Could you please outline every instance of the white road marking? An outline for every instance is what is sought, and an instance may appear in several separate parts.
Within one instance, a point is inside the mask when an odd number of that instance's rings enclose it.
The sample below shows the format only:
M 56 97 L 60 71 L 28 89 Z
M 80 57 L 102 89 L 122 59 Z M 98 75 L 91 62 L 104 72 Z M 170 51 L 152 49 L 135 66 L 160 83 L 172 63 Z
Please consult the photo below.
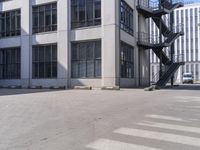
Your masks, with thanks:
M 100 139 L 96 141 L 95 142 L 88 145 L 86 146 L 89 148 L 91 148 L 97 150 L 162 150 L 160 149 L 154 148 L 138 145 L 126 143 L 112 140 L 106 139 Z
M 143 130 L 127 128 L 120 128 L 114 131 L 114 133 L 116 133 L 126 135 L 132 136 L 145 138 L 157 140 L 171 142 L 176 143 L 189 145 L 194 146 L 200 147 L 200 138 L 196 138 L 187 136 L 182 136 L 174 134 L 164 133 L 152 131 Z
M 200 134 L 200 128 L 195 127 L 191 127 L 178 125 L 175 125 L 163 123 L 147 122 L 149 123 L 136 123 L 139 125 L 153 127 L 161 128 L 165 129 L 169 129 L 174 130 L 187 132 L 198 133 Z
M 151 118 L 158 119 L 167 120 L 176 121 L 185 122 L 189 122 L 185 120 L 184 120 L 181 118 L 174 117 L 170 116 L 160 115 L 155 115 L 151 114 L 153 115 L 147 115 L 144 117 Z
M 175 98 L 179 99 L 183 99 L 189 101 L 187 102 L 194 101 L 200 101 L 200 97 L 188 96 L 178 96 Z

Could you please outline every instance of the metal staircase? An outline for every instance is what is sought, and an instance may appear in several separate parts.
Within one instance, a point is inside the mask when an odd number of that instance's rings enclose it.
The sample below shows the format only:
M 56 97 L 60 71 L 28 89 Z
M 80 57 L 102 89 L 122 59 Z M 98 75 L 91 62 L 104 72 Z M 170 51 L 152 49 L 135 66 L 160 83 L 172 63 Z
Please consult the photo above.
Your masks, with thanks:
M 184 35 L 183 28 L 183 26 L 181 25 L 174 26 L 171 18 L 170 17 L 170 21 L 168 26 L 165 21 L 163 16 L 170 15 L 172 18 L 174 9 L 178 8 L 183 6 L 183 3 L 179 0 L 158 0 L 158 2 L 151 2 L 148 0 L 138 0 L 138 4 L 137 9 L 139 13 L 143 15 L 146 19 L 151 18 L 154 22 L 155 24 L 158 28 L 160 33 L 159 36 L 150 35 L 149 33 L 138 33 L 138 46 L 139 46 L 145 49 L 151 49 L 156 55 L 160 60 L 160 70 L 158 74 L 156 74 L 160 77 L 156 80 L 155 85 L 159 87 L 162 87 L 166 85 L 169 80 L 173 77 L 175 73 L 181 65 L 184 65 L 184 60 L 182 55 L 179 55 L 175 56 L 172 50 L 173 49 L 173 45 L 176 39 L 180 36 Z M 162 50 L 167 47 L 171 47 L 170 57 Z M 161 68 L 165 68 L 164 70 Z

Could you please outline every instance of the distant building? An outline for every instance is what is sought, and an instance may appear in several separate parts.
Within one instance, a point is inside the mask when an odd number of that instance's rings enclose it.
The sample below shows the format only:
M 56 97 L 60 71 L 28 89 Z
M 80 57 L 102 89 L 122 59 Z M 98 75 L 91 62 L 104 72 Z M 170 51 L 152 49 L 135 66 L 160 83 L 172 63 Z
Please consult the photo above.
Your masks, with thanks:
M 189 72 L 193 74 L 195 82 L 196 81 L 200 81 L 200 28 L 198 25 L 200 22 L 200 3 L 194 3 L 190 4 L 187 4 L 183 7 L 176 9 L 174 13 L 174 22 L 175 22 L 174 26 L 177 26 L 183 24 L 184 32 L 184 36 L 178 38 L 175 42 L 175 56 L 181 57 L 183 54 L 183 58 L 185 62 L 185 65 L 179 68 L 175 75 L 176 82 L 182 82 L 182 77 L 183 73 L 185 73 Z M 152 51 L 150 55 L 151 67 L 151 80 L 152 82 L 157 74 L 158 74 L 159 70 L 159 60 L 153 52 Z M 150 20 L 150 32 L 155 35 L 158 34 L 157 30 L 158 30 L 154 23 Z M 167 15 L 165 19 L 166 23 L 169 18 Z M 170 55 L 170 52 L 166 50 L 167 55 Z

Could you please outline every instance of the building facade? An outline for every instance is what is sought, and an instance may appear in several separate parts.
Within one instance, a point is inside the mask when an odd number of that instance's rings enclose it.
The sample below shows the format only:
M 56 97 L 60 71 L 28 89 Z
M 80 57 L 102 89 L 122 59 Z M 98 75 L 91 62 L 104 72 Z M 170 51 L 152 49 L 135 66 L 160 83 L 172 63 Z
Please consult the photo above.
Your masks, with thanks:
M 137 34 L 139 30 L 143 31 L 147 31 L 147 23 L 144 17 L 137 12 L 136 8 L 137 4 L 137 0 L 46 0 L 2 0 L 0 3 L 0 86 L 6 87 L 11 86 L 34 87 L 40 86 L 45 87 L 66 87 L 70 88 L 75 86 L 110 87 L 118 86 L 123 87 L 136 87 L 149 85 L 150 79 L 150 75 L 149 52 L 137 46 Z
M 174 26 L 179 26 L 180 24 L 183 28 L 184 34 L 184 36 L 178 38 L 175 42 L 175 56 L 179 57 L 184 60 L 185 64 L 185 65 L 179 68 L 175 75 L 175 80 L 178 84 L 182 82 L 182 78 L 184 73 L 192 73 L 196 82 L 200 82 L 200 29 L 199 25 L 200 21 L 200 3 L 193 3 L 191 4 L 185 4 L 185 6 L 180 8 L 176 9 L 174 13 Z M 152 51 L 150 55 L 151 67 L 151 81 L 154 81 L 159 71 L 159 60 Z M 152 34 L 156 35 L 158 32 L 156 26 L 150 20 L 150 29 Z M 165 21 L 167 22 L 169 18 L 167 15 Z M 166 54 L 169 55 L 171 53 L 166 50 Z

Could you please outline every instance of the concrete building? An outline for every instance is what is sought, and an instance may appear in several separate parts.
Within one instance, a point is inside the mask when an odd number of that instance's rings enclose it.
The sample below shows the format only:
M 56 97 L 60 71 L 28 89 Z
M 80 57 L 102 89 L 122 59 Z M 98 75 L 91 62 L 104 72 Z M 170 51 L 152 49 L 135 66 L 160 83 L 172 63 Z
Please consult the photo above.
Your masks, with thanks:
M 0 5 L 0 86 L 11 86 L 34 87 L 38 86 L 47 87 L 56 86 L 54 87 L 64 86 L 69 88 L 76 86 L 84 86 L 101 87 L 105 86 L 112 87 L 116 86 L 125 87 L 136 87 L 149 85 L 150 79 L 150 67 L 149 52 L 137 46 L 137 36 L 139 31 L 143 31 L 147 32 L 147 23 L 144 17 L 136 11 L 137 1 L 135 0 L 57 0 L 1 0 Z
M 175 75 L 176 82 L 181 83 L 182 81 L 182 77 L 184 73 L 192 73 L 194 77 L 194 79 L 197 83 L 200 79 L 200 28 L 198 25 L 200 22 L 200 3 L 190 3 L 184 5 L 186 6 L 176 9 L 174 13 L 174 20 L 175 26 L 182 24 L 183 24 L 184 36 L 178 38 L 175 42 L 175 55 L 183 58 L 185 65 L 179 68 Z M 156 75 L 159 71 L 159 57 L 158 59 L 152 51 L 150 55 L 151 65 L 151 81 L 155 80 Z M 152 20 L 150 24 L 151 32 L 151 33 L 155 35 L 158 31 L 156 30 L 158 30 L 155 24 L 152 23 Z M 170 55 L 170 52 L 167 50 L 165 51 L 167 55 Z M 169 17 L 167 15 L 165 21 L 167 22 Z

